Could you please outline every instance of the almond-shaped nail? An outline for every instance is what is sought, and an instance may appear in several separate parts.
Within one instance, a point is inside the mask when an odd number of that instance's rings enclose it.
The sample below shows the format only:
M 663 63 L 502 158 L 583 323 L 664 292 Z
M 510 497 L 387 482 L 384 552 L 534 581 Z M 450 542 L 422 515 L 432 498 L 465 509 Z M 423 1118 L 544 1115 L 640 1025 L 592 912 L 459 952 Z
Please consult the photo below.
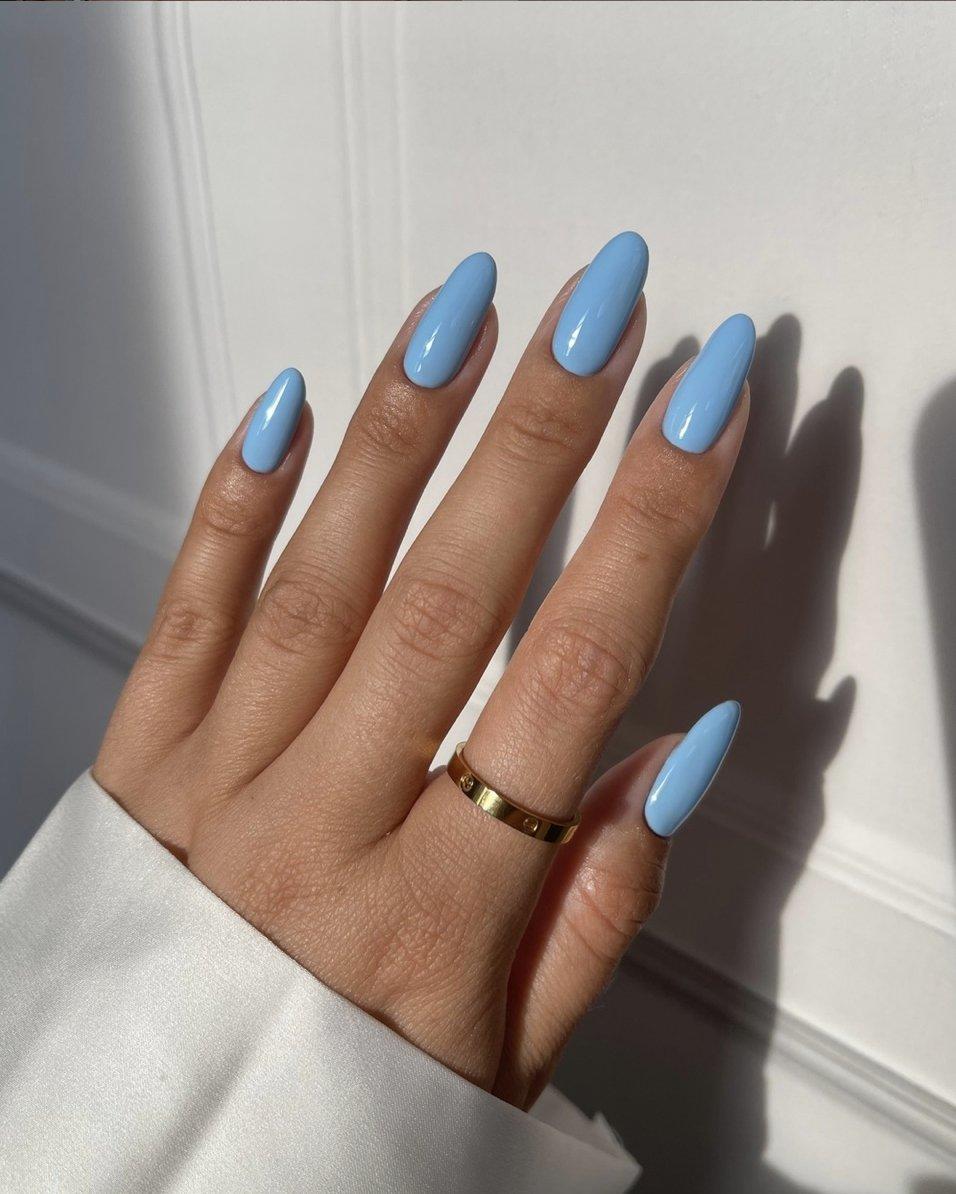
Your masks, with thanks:
M 652 831 L 662 837 L 672 836 L 699 804 L 716 776 L 730 748 L 738 727 L 741 713 L 740 705 L 731 699 L 715 707 L 698 720 L 668 757 L 654 781 L 644 806 L 645 820 Z
M 488 253 L 480 252 L 467 257 L 455 268 L 423 314 L 408 345 L 404 358 L 404 371 L 409 380 L 423 388 L 438 388 L 447 384 L 457 375 L 482 326 L 495 294 L 497 275 L 494 259 Z
M 287 368 L 277 376 L 258 403 L 243 440 L 242 457 L 247 467 L 258 473 L 270 473 L 277 468 L 285 457 L 299 422 L 305 401 L 306 390 L 303 376 L 296 368 Z
M 566 302 L 552 339 L 552 352 L 555 359 L 565 370 L 579 376 L 590 376 L 600 371 L 611 357 L 631 317 L 643 290 L 649 263 L 649 250 L 643 238 L 633 231 L 625 231 L 612 238 L 598 253 L 583 274 Z
M 714 331 L 682 378 L 670 400 L 663 419 L 662 430 L 666 439 L 677 448 L 690 453 L 702 453 L 709 449 L 718 438 L 730 418 L 751 366 L 755 349 L 756 335 L 752 320 L 746 314 L 735 314 L 727 319 Z

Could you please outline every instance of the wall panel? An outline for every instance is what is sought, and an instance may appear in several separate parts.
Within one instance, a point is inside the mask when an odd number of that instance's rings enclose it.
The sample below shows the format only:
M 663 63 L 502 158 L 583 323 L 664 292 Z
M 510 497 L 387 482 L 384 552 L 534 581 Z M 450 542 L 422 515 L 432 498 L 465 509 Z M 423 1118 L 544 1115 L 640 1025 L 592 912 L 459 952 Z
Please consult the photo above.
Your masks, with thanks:
M 956 18 L 940 5 L 195 4 L 7 7 L 0 50 L 3 301 L 4 423 L 0 433 L 0 607 L 4 615 L 5 701 L 27 686 L 31 724 L 62 725 L 71 706 L 23 671 L 30 657 L 64 671 L 73 690 L 99 694 L 63 741 L 61 761 L 30 767 L 31 736 L 10 731 L 7 747 L 17 758 L 10 857 L 86 744 L 91 754 L 113 689 L 142 632 L 195 491 L 217 445 L 275 373 L 292 362 L 305 372 L 320 428 L 296 514 L 322 478 L 364 383 L 410 305 L 467 252 L 486 247 L 499 261 L 502 333 L 495 361 L 415 519 L 415 534 L 479 433 L 548 297 L 618 227 L 636 226 L 651 243 L 648 339 L 633 382 L 546 553 L 518 630 L 587 526 L 636 417 L 660 383 L 730 309 L 748 309 L 760 331 L 749 442 L 726 504 L 683 590 L 657 671 L 612 745 L 611 759 L 654 734 L 684 727 L 709 703 L 733 695 L 744 703 L 744 729 L 724 778 L 676 845 L 663 910 L 562 1069 L 568 1091 L 604 1104 L 640 1157 L 663 1162 L 662 1138 L 700 1141 L 686 1185 L 656 1188 L 938 1191 L 956 1156 L 956 1037 L 942 1030 L 956 991 L 951 618 L 956 406 L 950 308 L 956 103 L 950 70 Z M 468 727 L 515 644 L 510 635 L 452 735 Z

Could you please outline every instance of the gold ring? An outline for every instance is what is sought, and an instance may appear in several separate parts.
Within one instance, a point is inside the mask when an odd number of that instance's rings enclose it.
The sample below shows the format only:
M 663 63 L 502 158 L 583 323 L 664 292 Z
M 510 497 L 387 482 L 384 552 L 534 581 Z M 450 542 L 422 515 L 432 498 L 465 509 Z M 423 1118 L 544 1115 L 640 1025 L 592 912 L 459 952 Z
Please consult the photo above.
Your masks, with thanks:
M 533 838 L 553 844 L 564 844 L 573 836 L 581 820 L 580 812 L 569 822 L 550 821 L 510 801 L 489 786 L 475 774 L 464 759 L 463 750 L 466 743 L 459 743 L 447 766 L 447 772 L 458 788 L 476 805 L 492 817 Z

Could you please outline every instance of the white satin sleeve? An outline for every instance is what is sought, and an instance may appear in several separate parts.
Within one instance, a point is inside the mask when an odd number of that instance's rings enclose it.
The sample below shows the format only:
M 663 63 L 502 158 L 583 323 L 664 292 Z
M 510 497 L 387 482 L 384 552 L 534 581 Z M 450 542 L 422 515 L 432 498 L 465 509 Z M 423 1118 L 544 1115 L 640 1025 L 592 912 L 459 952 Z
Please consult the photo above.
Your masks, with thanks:
M 16 1191 L 309 1191 L 390 1194 L 625 1192 L 640 1172 L 601 1117 L 590 1120 L 550 1087 L 529 1115 L 472 1086 L 315 979 L 212 894 L 118 806 L 86 773 L 67 791 L 0 889 L 0 1185 Z

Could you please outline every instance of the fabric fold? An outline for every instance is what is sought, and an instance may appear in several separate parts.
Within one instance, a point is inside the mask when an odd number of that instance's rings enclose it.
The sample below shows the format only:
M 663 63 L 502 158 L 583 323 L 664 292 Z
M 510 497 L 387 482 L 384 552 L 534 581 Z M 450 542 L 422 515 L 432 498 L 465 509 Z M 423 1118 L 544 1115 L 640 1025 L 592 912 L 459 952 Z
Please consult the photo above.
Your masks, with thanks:
M 321 983 L 224 904 L 121 809 L 86 773 L 71 786 L 0 888 L 0 1170 L 11 1189 L 321 1191 L 369 1194 L 479 1192 L 623 1194 L 640 1172 L 601 1117 L 590 1120 L 551 1087 L 528 1115 L 468 1083 Z

